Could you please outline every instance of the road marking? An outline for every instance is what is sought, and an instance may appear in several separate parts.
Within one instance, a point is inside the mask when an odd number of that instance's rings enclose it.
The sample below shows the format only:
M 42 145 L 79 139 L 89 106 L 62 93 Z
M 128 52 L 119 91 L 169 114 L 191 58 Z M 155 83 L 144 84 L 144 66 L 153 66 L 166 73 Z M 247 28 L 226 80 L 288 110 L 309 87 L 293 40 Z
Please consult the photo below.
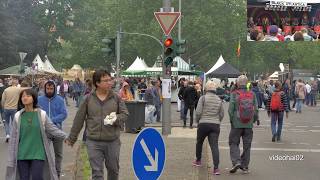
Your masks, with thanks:
M 315 128 L 320 128 L 320 126 L 311 126 Z
M 311 145 L 308 143 L 298 143 L 301 145 Z
M 320 153 L 320 149 L 297 149 L 281 148 L 251 148 L 252 151 L 276 151 L 291 152 L 307 152 Z M 230 148 L 226 146 L 219 146 L 219 149 L 224 150 L 230 150 Z
M 311 132 L 320 132 L 320 130 L 308 130 Z
M 295 126 L 298 128 L 305 128 L 309 126 L 307 126 Z

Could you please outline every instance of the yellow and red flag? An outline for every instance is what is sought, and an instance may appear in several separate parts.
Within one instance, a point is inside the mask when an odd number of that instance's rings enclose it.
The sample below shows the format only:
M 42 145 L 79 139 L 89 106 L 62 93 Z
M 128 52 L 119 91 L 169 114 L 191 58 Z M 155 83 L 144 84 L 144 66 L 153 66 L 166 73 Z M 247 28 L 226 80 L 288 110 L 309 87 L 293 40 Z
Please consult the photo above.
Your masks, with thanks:
M 237 56 L 239 59 L 240 55 L 241 49 L 240 41 L 239 39 L 237 50 Z

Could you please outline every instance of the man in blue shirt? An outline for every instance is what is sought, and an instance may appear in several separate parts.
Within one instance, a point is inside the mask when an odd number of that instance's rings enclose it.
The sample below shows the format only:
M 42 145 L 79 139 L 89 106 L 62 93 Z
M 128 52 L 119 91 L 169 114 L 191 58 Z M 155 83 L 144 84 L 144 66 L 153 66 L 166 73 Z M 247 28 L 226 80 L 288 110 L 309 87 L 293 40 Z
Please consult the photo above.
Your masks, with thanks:
M 38 100 L 38 104 L 42 110 L 46 111 L 46 112 L 48 116 L 55 125 L 60 129 L 62 129 L 62 123 L 67 117 L 67 112 L 64 99 L 56 94 L 56 86 L 54 82 L 52 81 L 48 81 L 45 85 L 44 87 L 45 95 L 39 97 Z M 55 158 L 56 169 L 57 171 L 58 177 L 60 177 L 61 171 L 61 166 L 63 155 L 63 139 L 62 141 L 54 138 L 53 137 L 49 137 L 52 141 L 54 146 Z

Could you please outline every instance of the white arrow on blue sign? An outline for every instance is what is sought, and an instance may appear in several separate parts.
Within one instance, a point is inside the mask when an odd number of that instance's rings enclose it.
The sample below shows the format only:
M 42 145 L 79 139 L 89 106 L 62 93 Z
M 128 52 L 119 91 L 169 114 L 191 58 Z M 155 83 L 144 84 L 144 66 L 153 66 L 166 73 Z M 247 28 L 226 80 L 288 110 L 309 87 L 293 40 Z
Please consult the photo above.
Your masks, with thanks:
M 136 177 L 140 180 L 157 180 L 160 176 L 164 168 L 165 162 L 166 151 L 165 150 L 165 145 L 161 135 L 156 129 L 152 128 L 145 128 L 140 132 L 135 141 L 132 153 L 132 161 L 133 167 Z

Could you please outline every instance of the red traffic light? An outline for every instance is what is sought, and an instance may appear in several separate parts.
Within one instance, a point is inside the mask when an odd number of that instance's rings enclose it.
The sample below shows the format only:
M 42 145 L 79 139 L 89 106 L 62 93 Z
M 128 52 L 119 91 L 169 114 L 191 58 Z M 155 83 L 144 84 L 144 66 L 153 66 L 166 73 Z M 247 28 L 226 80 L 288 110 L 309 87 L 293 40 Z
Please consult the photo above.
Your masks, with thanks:
M 171 46 L 173 44 L 173 40 L 171 38 L 167 38 L 164 42 L 164 46 L 167 47 Z

